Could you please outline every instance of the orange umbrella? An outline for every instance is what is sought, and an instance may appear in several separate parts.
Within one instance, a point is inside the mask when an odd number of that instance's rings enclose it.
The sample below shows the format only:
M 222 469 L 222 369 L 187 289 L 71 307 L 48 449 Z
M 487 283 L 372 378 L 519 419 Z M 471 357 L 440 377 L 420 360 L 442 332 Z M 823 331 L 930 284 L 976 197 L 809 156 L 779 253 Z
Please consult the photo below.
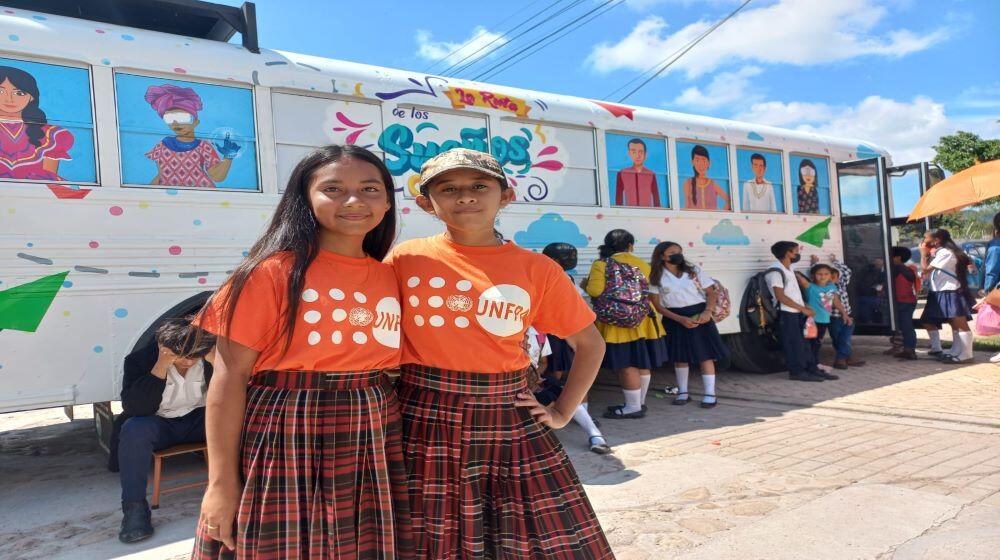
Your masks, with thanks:
M 939 182 L 931 188 L 921 197 L 908 217 L 908 221 L 913 221 L 927 217 L 956 211 L 1000 195 L 1000 160 L 974 165 Z

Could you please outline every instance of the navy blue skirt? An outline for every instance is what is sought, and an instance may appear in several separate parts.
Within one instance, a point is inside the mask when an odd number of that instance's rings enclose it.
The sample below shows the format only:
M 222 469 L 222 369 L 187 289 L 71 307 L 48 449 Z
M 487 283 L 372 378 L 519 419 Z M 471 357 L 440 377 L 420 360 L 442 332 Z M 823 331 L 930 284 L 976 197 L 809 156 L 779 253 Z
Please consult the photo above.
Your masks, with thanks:
M 550 334 L 547 336 L 552 353 L 549 357 L 547 372 L 566 372 L 570 370 L 573 362 L 575 353 L 568 343 L 563 339 Z
M 673 363 L 692 363 L 697 364 L 708 360 L 719 361 L 728 356 L 729 350 L 721 338 L 714 321 L 702 324 L 693 329 L 686 328 L 680 323 L 665 317 L 662 321 L 667 332 L 668 350 Z M 704 311 L 706 307 L 705 302 L 695 305 L 678 308 L 669 308 L 671 312 L 683 316 L 691 317 Z
M 972 309 L 968 299 L 961 291 L 931 291 L 927 293 L 926 303 L 920 318 L 920 324 L 941 324 L 958 317 L 972 318 Z
M 615 370 L 630 367 L 642 369 L 653 369 L 659 367 L 668 362 L 668 351 L 665 336 L 657 339 L 641 339 L 626 343 L 607 343 L 602 367 Z

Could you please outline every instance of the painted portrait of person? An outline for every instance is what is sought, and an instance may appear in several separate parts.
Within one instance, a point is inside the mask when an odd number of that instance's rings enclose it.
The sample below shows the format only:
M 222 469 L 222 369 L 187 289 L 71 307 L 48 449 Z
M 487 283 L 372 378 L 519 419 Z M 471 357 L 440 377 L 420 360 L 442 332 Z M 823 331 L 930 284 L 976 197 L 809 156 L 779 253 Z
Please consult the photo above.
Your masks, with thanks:
M 202 99 L 194 89 L 170 84 L 149 86 L 145 94 L 145 100 L 174 134 L 164 138 L 144 155 L 157 164 L 157 175 L 148 183 L 153 185 L 214 188 L 228 176 L 234 160 L 242 148 L 227 135 L 218 143 L 213 143 L 197 138 L 194 132 L 200 123 L 198 116 L 203 107 Z
M 753 153 L 750 158 L 752 170 L 754 177 L 744 182 L 742 198 L 742 210 L 748 212 L 775 212 L 777 208 L 774 192 L 774 184 L 765 178 L 767 163 L 765 157 L 759 153 Z
M 709 171 L 712 165 L 710 150 L 701 144 L 696 144 L 691 149 L 691 163 L 692 175 L 683 182 L 683 209 L 710 210 L 729 210 L 731 206 L 728 190 L 722 187 L 716 179 L 709 176 Z M 728 172 L 728 162 L 723 160 L 722 165 L 726 167 Z M 719 149 L 724 153 L 725 148 L 712 146 Z
M 797 212 L 801 214 L 820 214 L 818 187 L 817 182 L 817 170 L 815 164 L 809 159 L 803 159 L 799 165 L 798 172 L 797 200 L 798 204 Z
M 661 207 L 658 184 L 656 174 L 644 165 L 647 158 L 647 145 L 642 139 L 632 138 L 627 144 L 628 156 L 632 163 L 630 167 L 619 170 L 616 175 L 615 185 L 615 205 L 622 206 L 649 207 Z
M 0 178 L 29 180 L 62 181 L 59 171 L 60 162 L 72 160 L 70 153 L 75 141 L 73 133 L 66 128 L 49 123 L 46 113 L 40 107 L 41 92 L 36 78 L 27 71 L 9 66 L 0 66 Z

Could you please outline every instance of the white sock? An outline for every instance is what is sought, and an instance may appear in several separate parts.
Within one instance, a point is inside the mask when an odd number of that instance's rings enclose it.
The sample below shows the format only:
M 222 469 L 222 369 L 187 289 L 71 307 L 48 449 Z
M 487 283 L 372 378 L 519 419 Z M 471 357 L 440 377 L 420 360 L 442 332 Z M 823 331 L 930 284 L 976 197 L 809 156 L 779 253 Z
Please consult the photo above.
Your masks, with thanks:
M 957 331 L 953 331 L 953 338 L 951 348 L 945 352 L 945 354 L 957 357 L 960 357 L 963 352 L 964 346 L 964 342 L 961 337 L 960 338 L 961 333 Z
M 573 417 L 574 421 L 586 431 L 589 437 L 603 437 L 601 432 L 594 422 L 584 404 L 581 404 L 574 413 Z
M 641 404 L 645 405 L 647 395 L 651 380 L 651 375 L 640 375 L 641 391 Z
M 963 352 L 957 356 L 963 360 L 973 358 L 973 340 L 974 336 L 971 331 L 962 331 L 958 333 L 958 337 L 962 342 Z
M 679 394 L 683 394 L 688 392 L 689 367 L 679 367 L 675 366 L 675 370 Z M 687 396 L 683 396 L 680 398 L 688 398 Z
M 626 390 L 622 390 L 625 400 L 625 404 L 621 412 L 625 414 L 641 411 L 641 397 L 642 391 L 641 389 L 631 390 Z
M 588 410 L 589 410 L 589 404 L 588 402 L 584 402 L 580 405 L 585 411 Z
M 715 387 L 716 376 L 714 375 L 702 375 L 702 378 L 704 386 L 704 393 L 703 402 L 710 403 L 716 402 Z
M 931 348 L 931 352 L 941 352 L 942 349 L 939 330 L 929 330 L 928 335 L 930 340 Z

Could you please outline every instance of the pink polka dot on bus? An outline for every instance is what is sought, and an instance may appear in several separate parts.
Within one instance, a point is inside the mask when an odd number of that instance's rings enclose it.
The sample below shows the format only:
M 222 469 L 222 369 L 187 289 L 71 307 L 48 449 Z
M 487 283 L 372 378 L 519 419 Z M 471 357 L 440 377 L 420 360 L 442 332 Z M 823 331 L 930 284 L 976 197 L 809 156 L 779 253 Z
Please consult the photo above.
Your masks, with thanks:
M 109 213 L 114 216 L 119 216 L 123 214 L 123 209 L 119 206 L 113 206 L 109 208 Z
M 766 224 L 770 224 L 772 223 L 772 219 L 768 219 L 767 221 L 766 219 Z
M 175 245 L 168 248 L 168 252 L 172 255 L 177 255 L 181 254 L 182 250 L 183 249 L 179 246 Z
M 597 219 L 603 219 L 604 215 L 601 213 L 597 213 L 595 217 Z
M 175 69 L 174 67 L 174 72 L 182 74 L 186 74 L 187 73 L 186 69 L 180 67 L 176 67 Z
M 207 283 L 207 279 L 203 277 L 202 278 L 198 278 L 198 282 L 199 284 L 203 284 Z
M 96 241 L 90 241 L 88 245 L 89 245 L 90 248 L 95 249 L 99 247 L 99 243 Z
M 99 34 L 104 34 L 106 33 L 105 30 L 99 29 L 95 29 L 94 31 Z
M 401 209 L 401 213 L 405 215 L 410 213 L 410 211 L 411 211 L 409 207 L 404 207 Z
M 668 223 L 670 222 L 670 218 L 668 217 L 666 217 L 663 219 L 664 223 Z
M 689 247 L 693 247 L 694 245 L 694 243 L 692 242 L 690 242 L 688 243 Z

